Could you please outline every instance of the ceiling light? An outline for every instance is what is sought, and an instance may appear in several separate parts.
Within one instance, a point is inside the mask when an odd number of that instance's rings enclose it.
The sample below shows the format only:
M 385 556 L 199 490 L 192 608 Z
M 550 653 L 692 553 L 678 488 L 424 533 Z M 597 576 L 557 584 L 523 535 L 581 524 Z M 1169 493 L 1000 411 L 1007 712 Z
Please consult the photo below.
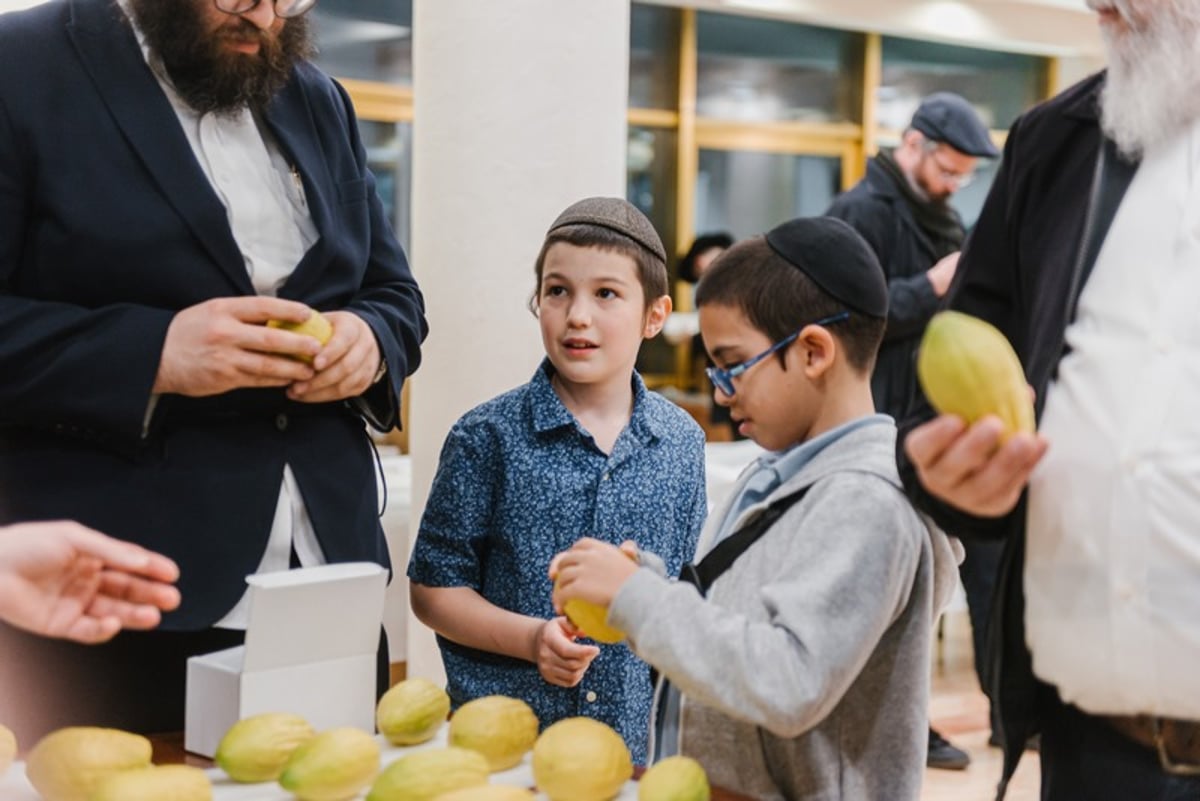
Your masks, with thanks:
M 909 15 L 914 27 L 939 36 L 968 40 L 984 41 L 989 39 L 994 32 L 989 20 L 975 9 L 957 0 L 936 0 L 915 8 Z
M 0 13 L 2 13 L 30 8 L 43 3 L 47 0 L 0 0 Z

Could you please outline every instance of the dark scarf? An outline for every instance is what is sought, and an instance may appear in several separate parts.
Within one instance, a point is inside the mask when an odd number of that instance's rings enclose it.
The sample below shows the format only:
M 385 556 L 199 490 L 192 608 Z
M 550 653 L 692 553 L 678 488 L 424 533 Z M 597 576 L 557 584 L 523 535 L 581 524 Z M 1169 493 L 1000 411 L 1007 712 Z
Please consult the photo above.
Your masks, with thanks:
M 918 226 L 931 242 L 937 259 L 961 249 L 965 236 L 965 229 L 957 212 L 946 202 L 933 202 L 918 195 L 909 182 L 907 177 L 895 160 L 892 151 L 881 150 L 875 160 L 892 179 L 909 208 Z

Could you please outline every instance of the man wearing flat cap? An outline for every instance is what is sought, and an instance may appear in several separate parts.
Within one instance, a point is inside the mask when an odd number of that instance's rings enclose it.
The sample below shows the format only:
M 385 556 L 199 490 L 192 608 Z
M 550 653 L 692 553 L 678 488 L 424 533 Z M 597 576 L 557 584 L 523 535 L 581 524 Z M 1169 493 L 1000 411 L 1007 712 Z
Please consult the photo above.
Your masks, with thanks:
M 846 221 L 861 233 L 879 258 L 887 277 L 889 301 L 887 324 L 871 383 L 876 410 L 902 419 L 916 388 L 915 353 L 925 328 L 952 281 L 965 234 L 962 220 L 948 202 L 952 194 L 971 182 L 978 160 L 999 155 L 983 122 L 965 99 L 948 91 L 928 95 L 918 107 L 897 148 L 883 151 L 868 161 L 865 178 L 836 199 L 826 214 Z M 968 554 L 963 570 L 978 653 L 982 654 L 982 637 L 997 548 L 994 553 Z M 951 769 L 966 768 L 970 757 L 930 729 L 929 766 Z

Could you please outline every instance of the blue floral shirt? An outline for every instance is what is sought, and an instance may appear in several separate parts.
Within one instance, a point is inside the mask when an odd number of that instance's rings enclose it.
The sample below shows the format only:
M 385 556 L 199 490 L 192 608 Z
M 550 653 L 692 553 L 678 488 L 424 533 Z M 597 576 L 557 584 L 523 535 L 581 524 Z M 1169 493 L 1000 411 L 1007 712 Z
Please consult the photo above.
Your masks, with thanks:
M 686 412 L 645 387 L 637 373 L 633 377 L 634 402 L 631 420 L 606 456 L 554 393 L 549 380 L 554 368 L 546 360 L 529 383 L 485 403 L 464 415 L 448 433 L 408 569 L 409 580 L 432 587 L 470 586 L 495 605 L 522 614 L 548 619 L 554 615 L 547 569 L 550 559 L 585 535 L 617 544 L 627 539 L 663 558 L 672 576 L 691 558 L 706 514 L 703 432 Z M 604 645 L 577 687 L 563 688 L 544 682 L 534 663 L 468 648 L 438 637 L 454 706 L 491 693 L 521 698 L 531 705 L 543 727 L 568 716 L 588 716 L 608 724 L 623 735 L 636 763 L 644 764 L 652 692 L 648 667 L 623 644 Z

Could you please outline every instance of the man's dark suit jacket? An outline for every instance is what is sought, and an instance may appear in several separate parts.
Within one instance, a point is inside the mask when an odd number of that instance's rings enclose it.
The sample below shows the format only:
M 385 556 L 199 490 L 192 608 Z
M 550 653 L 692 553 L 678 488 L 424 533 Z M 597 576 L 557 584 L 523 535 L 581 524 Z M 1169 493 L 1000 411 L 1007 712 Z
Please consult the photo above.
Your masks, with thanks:
M 292 467 L 327 561 L 369 560 L 389 564 L 378 513 L 373 451 L 360 413 L 351 403 L 303 404 L 289 401 L 281 390 L 240 390 L 208 398 L 161 397 L 146 432 L 142 428 L 168 325 L 177 311 L 212 298 L 255 294 L 222 205 L 202 171 L 126 20 L 113 0 L 62 0 L 0 18 L 0 522 L 67 517 L 168 554 L 181 564 L 182 608 L 164 619 L 165 629 L 198 629 L 215 622 L 233 606 L 261 559 L 276 506 L 284 464 Z M 362 397 L 377 427 L 397 422 L 400 383 L 416 368 L 426 328 L 421 295 L 380 207 L 348 97 L 341 88 L 311 65 L 303 64 L 263 115 L 281 150 L 302 176 L 318 239 L 278 294 L 322 310 L 353 310 L 369 323 L 388 365 L 387 377 Z
M 988 320 L 1007 336 L 1020 358 L 1028 381 L 1036 392 L 1038 416 L 1064 350 L 1065 331 L 1074 316 L 1076 305 L 1118 206 L 1133 177 L 1137 165 L 1119 161 L 1101 132 L 1099 99 L 1105 82 L 1102 74 L 1088 78 L 1019 118 L 1008 135 L 1000 169 L 978 221 L 966 244 L 950 293 L 950 307 Z M 929 512 L 947 532 L 964 538 L 1005 539 L 1005 548 L 992 609 L 988 651 L 990 699 L 1000 707 L 1005 764 L 998 798 L 1002 796 L 1031 733 L 1037 729 L 1039 687 L 1025 642 L 1023 576 L 1025 545 L 1025 499 L 1007 516 L 989 519 L 972 517 L 937 500 L 923 489 L 902 447 L 906 434 L 934 415 L 926 399 L 919 394 L 914 414 L 903 423 L 898 441 L 898 460 L 905 487 L 917 506 Z M 1098 181 L 1097 161 L 1102 148 L 1109 152 L 1104 181 Z

